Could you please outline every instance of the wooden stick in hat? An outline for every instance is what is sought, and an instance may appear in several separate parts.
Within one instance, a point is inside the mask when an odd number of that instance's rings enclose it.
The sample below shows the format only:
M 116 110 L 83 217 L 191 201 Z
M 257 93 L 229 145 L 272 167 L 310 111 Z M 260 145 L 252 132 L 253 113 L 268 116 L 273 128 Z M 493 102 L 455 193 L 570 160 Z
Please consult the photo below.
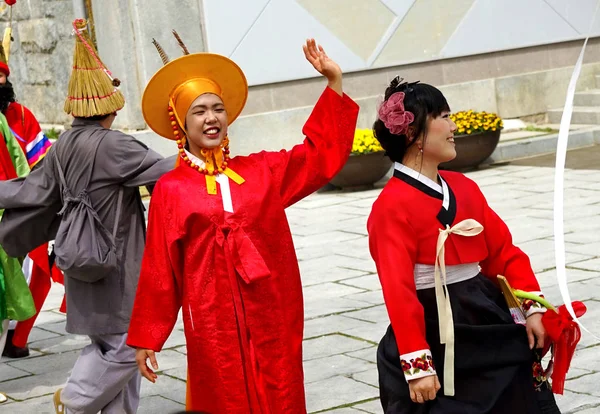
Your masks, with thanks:
M 154 45 L 158 52 L 164 65 L 166 65 L 170 60 L 168 56 L 160 44 L 153 38 L 152 40 L 152 44 Z
M 172 32 L 178 43 L 181 48 L 182 48 L 184 55 L 188 55 L 189 53 L 189 51 L 179 35 L 174 29 Z

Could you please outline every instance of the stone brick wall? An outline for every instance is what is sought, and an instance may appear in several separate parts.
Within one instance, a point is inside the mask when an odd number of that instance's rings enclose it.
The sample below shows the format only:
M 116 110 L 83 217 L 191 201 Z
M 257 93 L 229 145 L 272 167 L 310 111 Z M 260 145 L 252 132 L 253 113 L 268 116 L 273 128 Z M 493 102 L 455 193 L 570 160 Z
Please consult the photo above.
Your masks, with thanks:
M 373 121 L 379 97 L 390 80 L 399 74 L 408 79 L 418 80 L 442 87 L 453 108 L 498 111 L 502 117 L 517 117 L 542 113 L 563 104 L 569 77 L 581 47 L 581 40 L 548 45 L 350 73 L 345 74 L 344 90 L 361 104 L 359 127 L 368 128 Z M 202 0 L 177 0 L 177 7 L 164 7 L 164 0 L 94 0 L 92 4 L 99 52 L 103 61 L 122 82 L 120 90 L 125 94 L 127 104 L 117 118 L 114 126 L 131 131 L 140 130 L 138 137 L 155 149 L 166 155 L 175 152 L 176 148 L 172 143 L 147 130 L 140 108 L 141 97 L 147 81 L 162 64 L 150 40 L 156 37 L 173 60 L 182 54 L 170 32 L 176 28 L 192 52 L 207 51 Z M 62 110 L 71 69 L 74 40 L 71 36 L 71 23 L 74 16 L 73 0 L 19 0 L 14 7 L 14 39 L 10 63 L 12 73 L 11 80 L 15 86 L 19 101 L 29 107 L 42 123 L 64 124 L 71 120 Z M 300 130 L 325 84 L 321 77 L 251 87 L 248 104 L 241 117 L 231 128 L 231 136 L 244 139 L 232 139 L 232 151 L 236 154 L 246 154 L 263 149 L 275 150 L 291 147 L 302 140 Z M 600 37 L 591 39 L 587 50 L 584 70 L 578 86 L 582 89 L 591 88 L 595 83 L 595 74 L 600 73 Z M 7 9 L 0 12 L 0 34 L 6 28 L 8 13 Z M 250 56 L 262 63 L 261 49 L 270 45 L 254 43 L 257 53 Z
M 115 127 L 131 130 L 146 128 L 140 109 L 141 94 L 148 80 L 162 64 L 151 42 L 154 37 L 162 43 L 168 54 L 173 58 L 178 57 L 181 53 L 171 33 L 171 29 L 177 29 L 192 51 L 204 51 L 201 23 L 200 0 L 177 0 L 177 7 L 164 8 L 164 0 L 98 0 L 92 2 L 98 47 L 101 58 L 114 75 L 122 81 L 120 88 L 126 98 L 126 105 L 117 118 Z M 13 41 L 10 60 L 11 74 L 10 79 L 15 87 L 18 100 L 31 109 L 41 123 L 60 124 L 70 122 L 70 118 L 62 111 L 71 71 L 74 40 L 71 35 L 74 13 L 72 0 L 18 0 L 13 11 Z M 7 6 L 0 14 L 0 37 L 8 23 L 9 11 Z
M 31 109 L 41 123 L 63 124 L 69 119 L 62 109 L 67 90 L 73 53 L 73 40 L 71 36 L 71 24 L 73 17 L 72 0 L 19 0 L 13 8 L 13 39 L 9 64 L 12 73 L 9 78 L 14 85 L 18 101 Z M 3 33 L 8 24 L 9 11 L 8 7 L 0 13 L 0 33 Z

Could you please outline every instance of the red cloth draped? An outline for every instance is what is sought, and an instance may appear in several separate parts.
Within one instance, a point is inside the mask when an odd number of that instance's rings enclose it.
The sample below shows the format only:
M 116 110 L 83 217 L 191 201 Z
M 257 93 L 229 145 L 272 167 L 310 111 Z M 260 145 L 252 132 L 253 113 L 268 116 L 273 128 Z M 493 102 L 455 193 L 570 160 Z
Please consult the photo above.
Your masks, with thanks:
M 554 362 L 552 376 L 552 389 L 554 393 L 563 394 L 565 378 L 578 342 L 581 337 L 581 332 L 578 324 L 573 319 L 564 304 L 555 311 L 550 310 L 545 313 L 542 319 L 543 323 L 548 335 L 552 340 L 554 348 Z M 575 314 L 578 318 L 585 314 L 587 308 L 582 302 L 576 301 L 572 303 Z
M 7 180 L 17 178 L 17 174 L 11 158 L 6 144 L 4 140 L 0 134 L 0 180 Z
M 36 309 L 36 314 L 29 319 L 18 323 L 16 327 L 12 343 L 17 347 L 25 347 L 28 341 L 29 335 L 47 297 L 51 287 L 51 276 L 48 257 L 48 245 L 46 242 L 28 254 L 33 263 L 32 268 L 31 279 L 29 285 Z

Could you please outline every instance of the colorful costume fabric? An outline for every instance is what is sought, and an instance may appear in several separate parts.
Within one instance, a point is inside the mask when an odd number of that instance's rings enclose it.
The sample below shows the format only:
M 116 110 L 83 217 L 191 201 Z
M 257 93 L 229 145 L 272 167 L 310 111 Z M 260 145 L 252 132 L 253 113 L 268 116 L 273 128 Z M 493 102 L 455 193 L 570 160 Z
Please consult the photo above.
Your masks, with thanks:
M 30 166 L 32 168 L 45 157 L 51 145 L 51 143 L 42 130 L 37 120 L 28 108 L 16 102 L 11 102 L 5 113 L 6 118 L 8 122 L 12 132 L 26 155 Z
M 9 257 L 1 246 L 0 249 L 0 321 L 7 319 L 22 321 L 27 319 L 35 314 L 35 307 L 27 284 L 22 272 L 20 261 L 16 258 Z M 0 180 L 6 180 L 28 175 L 30 169 L 21 148 L 10 131 L 5 117 L 0 113 L 0 131 L 2 135 L 0 142 Z M 0 221 L 2 216 L 2 210 L 0 210 Z
M 48 250 L 48 244 L 44 243 L 31 252 L 29 256 L 33 262 L 31 269 L 30 281 L 29 285 L 36 305 L 37 312 L 34 317 L 17 324 L 12 341 L 15 346 L 22 348 L 27 345 L 29 335 L 35 323 L 37 316 L 40 312 L 50 290 L 52 281 L 62 283 L 62 277 L 56 278 L 60 273 L 57 268 L 52 272 L 49 265 Z M 6 119 L 13 134 L 26 155 L 30 168 L 36 166 L 46 155 L 52 144 L 42 130 L 37 120 L 28 108 L 21 104 L 12 101 L 5 112 Z

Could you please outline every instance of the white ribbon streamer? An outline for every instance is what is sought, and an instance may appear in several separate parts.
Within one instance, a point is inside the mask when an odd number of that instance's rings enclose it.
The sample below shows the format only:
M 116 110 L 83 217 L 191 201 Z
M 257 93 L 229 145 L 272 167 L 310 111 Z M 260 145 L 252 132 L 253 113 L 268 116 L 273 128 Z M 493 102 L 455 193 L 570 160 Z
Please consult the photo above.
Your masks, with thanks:
M 565 104 L 560 124 L 557 146 L 555 170 L 554 203 L 554 233 L 555 247 L 556 273 L 559 289 L 565 306 L 572 317 L 580 326 L 584 330 L 589 333 L 597 339 L 600 339 L 594 335 L 586 328 L 582 324 L 577 317 L 572 306 L 566 273 L 566 259 L 564 233 L 564 173 L 570 127 L 573 109 L 573 103 L 577 82 L 581 72 L 585 50 L 597 16 L 600 5 L 600 1 L 598 1 L 588 32 L 574 69 L 567 91 Z

